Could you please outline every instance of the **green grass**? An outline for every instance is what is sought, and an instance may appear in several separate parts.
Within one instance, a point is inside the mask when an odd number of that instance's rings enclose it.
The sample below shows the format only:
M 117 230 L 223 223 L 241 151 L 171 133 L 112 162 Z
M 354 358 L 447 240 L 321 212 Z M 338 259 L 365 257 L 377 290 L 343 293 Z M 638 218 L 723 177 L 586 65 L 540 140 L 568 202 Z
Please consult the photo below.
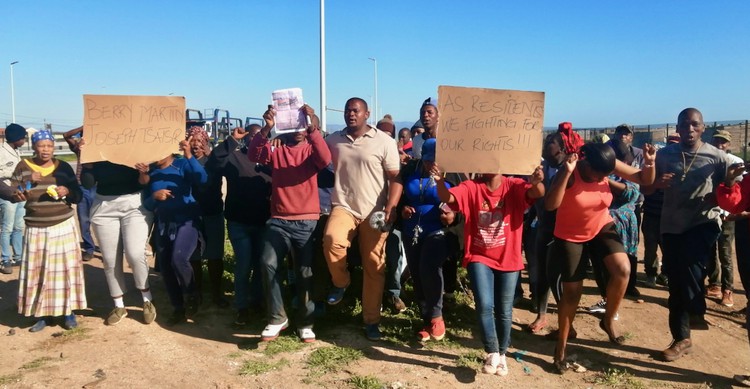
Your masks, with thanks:
M 378 378 L 371 376 L 364 376 L 354 375 L 347 380 L 350 385 L 355 388 L 360 389 L 380 389 L 386 386 L 381 382 Z
M 23 376 L 20 374 L 14 373 L 16 374 L 11 374 L 0 376 L 0 386 L 4 386 L 19 382 Z
M 283 359 L 275 362 L 271 362 L 263 360 L 257 360 L 246 361 L 240 369 L 239 374 L 242 375 L 251 375 L 255 376 L 279 369 L 289 365 L 289 361 Z
M 23 365 L 22 365 L 20 369 L 27 370 L 32 370 L 40 368 L 44 366 L 49 362 L 53 360 L 53 358 L 49 357 L 41 357 L 34 360 Z
M 464 354 L 459 355 L 456 361 L 456 366 L 459 367 L 468 368 L 474 370 L 478 370 L 481 366 L 484 360 L 484 355 L 479 351 L 474 350 Z
M 313 370 L 320 372 L 334 372 L 338 371 L 349 364 L 363 357 L 364 355 L 361 351 L 349 348 L 333 346 L 319 348 L 310 354 L 307 360 L 307 365 Z
M 610 368 L 601 373 L 597 374 L 594 379 L 593 383 L 609 387 L 616 388 L 641 389 L 645 389 L 646 385 L 635 377 L 625 369 Z
M 263 351 L 266 356 L 271 356 L 286 352 L 294 352 L 299 350 L 305 347 L 305 343 L 301 342 L 297 336 L 289 335 L 291 336 L 281 336 L 274 340 L 270 342 L 266 342 L 267 345 Z

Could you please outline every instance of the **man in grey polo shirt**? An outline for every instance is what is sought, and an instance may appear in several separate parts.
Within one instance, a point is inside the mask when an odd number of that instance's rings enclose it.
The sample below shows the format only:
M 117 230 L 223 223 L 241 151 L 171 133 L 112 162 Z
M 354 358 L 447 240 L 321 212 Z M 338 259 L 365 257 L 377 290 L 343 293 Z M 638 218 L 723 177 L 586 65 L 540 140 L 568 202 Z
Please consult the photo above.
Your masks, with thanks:
M 327 137 L 326 141 L 331 151 L 335 176 L 335 181 L 332 197 L 333 208 L 326 226 L 323 240 L 324 252 L 334 285 L 326 301 L 332 305 L 340 302 L 350 282 L 350 275 L 347 269 L 347 250 L 355 236 L 359 236 L 359 244 L 364 275 L 362 297 L 363 315 L 367 339 L 378 340 L 382 337 L 378 328 L 385 276 L 384 245 L 388 233 L 388 229 L 375 229 L 369 225 L 374 212 L 384 211 L 386 224 L 391 224 L 396 216 L 395 210 L 402 192 L 403 187 L 399 179 L 400 162 L 396 142 L 393 138 L 366 123 L 370 114 L 367 104 L 363 99 L 354 97 L 348 100 L 345 106 L 344 118 L 347 124 L 346 128 Z

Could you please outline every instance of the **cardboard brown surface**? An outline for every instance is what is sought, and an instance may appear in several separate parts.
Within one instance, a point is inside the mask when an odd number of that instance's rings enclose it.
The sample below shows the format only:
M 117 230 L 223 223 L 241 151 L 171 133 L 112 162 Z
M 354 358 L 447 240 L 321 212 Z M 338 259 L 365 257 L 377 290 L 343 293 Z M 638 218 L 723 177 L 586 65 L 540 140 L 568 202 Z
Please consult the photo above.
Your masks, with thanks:
M 439 121 L 437 140 L 436 160 L 442 171 L 469 173 L 495 173 L 529 175 L 540 164 L 543 142 L 544 100 L 544 92 L 535 92 L 447 86 L 439 86 L 438 91 Z
M 85 144 L 81 152 L 81 163 L 107 161 L 132 167 L 138 162 L 147 163 L 154 162 L 179 151 L 179 142 L 185 138 L 185 98 L 181 96 L 139 96 L 117 95 L 84 95 L 84 120 L 83 137 Z

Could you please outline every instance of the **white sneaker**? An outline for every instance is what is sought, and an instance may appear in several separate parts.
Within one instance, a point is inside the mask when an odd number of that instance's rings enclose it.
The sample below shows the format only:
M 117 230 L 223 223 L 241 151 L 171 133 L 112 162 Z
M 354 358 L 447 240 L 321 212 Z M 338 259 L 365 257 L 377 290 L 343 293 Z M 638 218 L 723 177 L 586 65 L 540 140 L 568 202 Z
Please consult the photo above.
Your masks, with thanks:
M 261 341 L 269 341 L 275 339 L 279 336 L 280 332 L 288 327 L 288 319 L 283 322 L 283 323 L 275 325 L 273 324 L 268 324 L 264 329 L 261 334 Z
M 316 336 L 312 329 L 313 328 L 302 328 L 298 329 L 298 335 L 303 342 L 308 343 L 315 342 L 316 338 Z
M 500 354 L 496 352 L 497 353 L 488 353 L 484 361 L 484 365 L 483 366 L 482 371 L 487 374 L 496 374 L 498 367 L 500 363 Z
M 588 312 L 593 313 L 604 313 L 606 310 L 606 300 L 602 299 L 597 302 L 597 303 L 593 305 L 588 308 Z
M 499 376 L 504 376 L 508 375 L 508 367 L 506 361 L 506 357 L 504 354 L 500 356 L 499 363 L 497 367 L 496 374 Z

